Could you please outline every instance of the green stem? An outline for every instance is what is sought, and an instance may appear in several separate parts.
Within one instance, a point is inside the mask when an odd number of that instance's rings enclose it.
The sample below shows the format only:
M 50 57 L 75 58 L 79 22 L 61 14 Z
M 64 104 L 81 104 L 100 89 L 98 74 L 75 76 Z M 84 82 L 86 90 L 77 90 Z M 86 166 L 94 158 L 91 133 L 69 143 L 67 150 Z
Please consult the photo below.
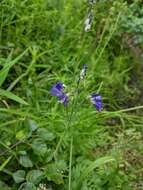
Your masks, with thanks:
M 70 148 L 70 152 L 69 165 L 69 177 L 68 190 L 69 190 L 73 189 L 71 187 L 72 173 L 72 159 L 73 145 L 73 137 L 71 137 Z
M 119 113 L 122 112 L 126 112 L 135 110 L 139 109 L 143 109 L 143 105 L 139 106 L 133 107 L 125 109 L 123 109 L 115 112 Z
M 79 87 L 79 83 L 78 83 L 76 88 L 76 92 L 75 97 L 72 102 L 72 106 L 73 104 L 71 112 L 69 118 L 68 115 L 68 111 L 66 112 L 67 114 L 68 119 L 67 122 L 66 129 L 65 129 L 63 134 L 61 136 L 55 150 L 52 157 L 54 157 L 55 160 L 58 160 L 56 159 L 59 148 L 63 140 L 63 138 L 64 138 L 67 131 L 69 129 L 72 118 L 73 116 L 75 106 L 76 108 L 78 93 Z

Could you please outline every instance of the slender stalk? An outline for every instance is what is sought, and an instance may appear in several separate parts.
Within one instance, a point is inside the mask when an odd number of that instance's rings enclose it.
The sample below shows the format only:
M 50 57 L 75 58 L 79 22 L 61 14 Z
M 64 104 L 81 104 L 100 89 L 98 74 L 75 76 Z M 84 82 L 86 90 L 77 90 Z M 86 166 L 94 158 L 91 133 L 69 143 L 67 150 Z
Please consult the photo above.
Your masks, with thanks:
M 53 159 L 53 156 L 56 162 L 57 159 L 57 157 L 56 159 L 58 151 L 61 144 L 63 140 L 63 139 L 65 136 L 67 130 L 65 129 L 64 133 L 62 134 L 59 140 L 55 150 L 52 156 Z
M 72 159 L 73 145 L 73 137 L 71 137 L 70 146 L 70 152 L 69 165 L 69 177 L 68 190 L 71 190 L 72 189 L 71 185 L 72 177 Z
M 139 106 L 137 106 L 125 109 L 123 109 L 115 112 L 117 113 L 124 112 L 133 111 L 134 110 L 143 109 L 143 105 Z
M 63 134 L 61 136 L 55 150 L 53 154 L 53 156 L 55 159 L 56 161 L 56 156 L 59 148 L 67 131 L 67 129 L 69 129 L 73 115 L 77 102 L 78 93 L 79 89 L 79 86 L 80 80 L 77 84 L 75 95 L 75 96 L 72 102 L 72 109 L 70 115 L 69 115 L 67 110 L 66 109 L 67 118 L 67 122 L 66 129 L 65 129 Z

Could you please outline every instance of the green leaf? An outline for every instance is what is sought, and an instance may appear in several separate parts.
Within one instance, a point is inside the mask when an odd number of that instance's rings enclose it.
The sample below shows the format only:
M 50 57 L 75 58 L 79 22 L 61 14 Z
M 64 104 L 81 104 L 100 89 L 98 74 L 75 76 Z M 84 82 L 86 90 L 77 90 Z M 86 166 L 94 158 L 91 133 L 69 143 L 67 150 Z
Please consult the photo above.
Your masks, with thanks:
M 34 151 L 37 155 L 44 155 L 47 151 L 47 145 L 40 140 L 42 139 L 35 139 L 32 144 L 33 145 L 31 145 Z
M 54 140 L 55 136 L 53 133 L 48 130 L 44 128 L 39 128 L 37 132 L 37 133 L 39 137 L 40 138 L 45 141 L 50 141 Z
M 21 154 L 20 159 L 19 161 L 22 166 L 27 167 L 32 167 L 33 165 L 33 164 L 29 157 L 27 156 L 29 155 L 22 155 Z
M 5 80 L 11 67 L 15 64 L 27 53 L 28 49 L 27 49 L 22 53 L 18 56 L 18 57 L 11 61 L 5 64 L 3 68 L 1 69 L 0 74 L 0 87 L 1 87 Z
M 34 184 L 38 184 L 41 180 L 43 176 L 43 172 L 39 170 L 33 170 L 29 171 L 26 177 L 26 179 L 29 183 L 30 182 Z
M 18 153 L 21 155 L 27 155 L 27 152 L 25 151 L 19 151 Z
M 64 184 L 63 176 L 58 167 L 57 168 L 57 164 L 49 164 L 46 169 L 45 171 L 45 175 L 49 181 L 54 181 L 54 183 L 59 184 L 57 185 Z
M 8 187 L 4 182 L 0 181 L 0 190 L 9 190 L 12 189 Z
M 30 128 L 32 132 L 36 130 L 38 127 L 37 128 L 37 123 L 33 120 L 29 119 L 28 121 Z
M 6 90 L 0 89 L 0 96 L 8 98 L 13 100 L 21 104 L 28 105 L 28 103 L 26 102 L 21 98 L 10 92 Z
M 24 181 L 25 179 L 25 171 L 23 170 L 17 170 L 17 171 L 13 173 L 13 178 L 16 183 L 20 183 Z
M 36 190 L 36 188 L 34 184 L 29 182 L 25 182 L 27 183 L 23 183 L 20 187 L 19 189 L 22 190 Z
M 16 138 L 19 140 L 26 138 L 25 131 L 23 130 L 21 130 L 16 133 Z

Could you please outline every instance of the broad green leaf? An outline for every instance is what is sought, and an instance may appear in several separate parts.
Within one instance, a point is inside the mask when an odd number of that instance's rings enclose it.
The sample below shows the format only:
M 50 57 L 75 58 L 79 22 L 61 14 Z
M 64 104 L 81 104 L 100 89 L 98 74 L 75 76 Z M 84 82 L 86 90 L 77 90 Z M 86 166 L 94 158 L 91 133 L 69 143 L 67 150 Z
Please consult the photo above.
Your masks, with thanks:
M 17 171 L 13 173 L 13 178 L 16 183 L 20 183 L 24 181 L 25 179 L 25 171 L 23 170 L 17 170 Z
M 29 155 L 22 155 L 21 154 L 20 159 L 19 161 L 22 166 L 27 167 L 32 167 L 33 165 L 33 164 L 29 157 L 27 156 Z
M 41 155 L 41 156 L 45 154 L 47 151 L 47 145 L 40 140 L 42 139 L 35 139 L 32 144 L 33 145 L 31 145 L 34 151 L 37 155 Z
M 8 98 L 17 102 L 21 104 L 28 105 L 28 103 L 23 100 L 23 99 L 17 96 L 11 92 L 10 92 L 6 90 L 0 89 L 0 96 Z
M 45 141 L 50 141 L 54 140 L 55 136 L 53 133 L 48 130 L 44 128 L 39 128 L 37 132 L 37 133 L 39 137 L 40 138 Z
M 38 127 L 37 128 L 37 123 L 33 120 L 29 119 L 28 121 L 30 128 L 32 132 L 36 130 Z
M 0 74 L 0 87 L 1 87 L 5 80 L 11 67 L 15 64 L 27 53 L 28 49 L 27 49 L 22 53 L 18 56 L 18 57 L 11 61 L 5 64 L 3 68 L 1 69 Z
M 34 184 L 38 184 L 41 180 L 43 175 L 43 172 L 39 170 L 33 170 L 29 171 L 26 177 L 26 179 L 29 183 L 30 182 Z
M 37 190 L 34 184 L 30 182 L 25 182 L 27 183 L 23 183 L 20 187 L 19 190 Z
M 8 187 L 4 182 L 0 181 L 0 190 L 9 190 L 12 189 Z

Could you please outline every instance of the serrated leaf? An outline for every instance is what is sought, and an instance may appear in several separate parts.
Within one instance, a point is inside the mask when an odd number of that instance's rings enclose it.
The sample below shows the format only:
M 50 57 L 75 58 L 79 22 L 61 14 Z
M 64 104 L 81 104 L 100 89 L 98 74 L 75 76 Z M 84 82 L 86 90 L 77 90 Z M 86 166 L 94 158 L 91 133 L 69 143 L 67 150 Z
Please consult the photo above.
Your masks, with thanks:
M 28 155 L 22 155 L 21 154 L 20 159 L 19 161 L 21 165 L 27 168 L 28 167 L 32 167 L 33 165 L 33 164 Z
M 20 183 L 24 181 L 25 179 L 25 171 L 23 170 L 17 170 L 17 171 L 13 173 L 13 178 L 16 183 Z
M 39 170 L 33 170 L 29 171 L 26 177 L 26 179 L 29 183 L 30 182 L 34 184 L 38 184 L 41 180 L 43 175 L 43 172 Z
M 35 139 L 32 143 L 31 145 L 35 153 L 39 155 L 44 155 L 47 151 L 47 145 L 40 140 L 42 139 Z
M 50 141 L 54 140 L 55 136 L 53 133 L 48 130 L 44 128 L 39 128 L 37 132 L 37 133 L 39 137 L 40 138 L 45 141 Z
M 13 100 L 21 104 L 28 105 L 28 103 L 26 102 L 21 98 L 17 96 L 11 92 L 10 92 L 6 90 L 0 89 L 0 96 L 5 97 L 9 99 Z

